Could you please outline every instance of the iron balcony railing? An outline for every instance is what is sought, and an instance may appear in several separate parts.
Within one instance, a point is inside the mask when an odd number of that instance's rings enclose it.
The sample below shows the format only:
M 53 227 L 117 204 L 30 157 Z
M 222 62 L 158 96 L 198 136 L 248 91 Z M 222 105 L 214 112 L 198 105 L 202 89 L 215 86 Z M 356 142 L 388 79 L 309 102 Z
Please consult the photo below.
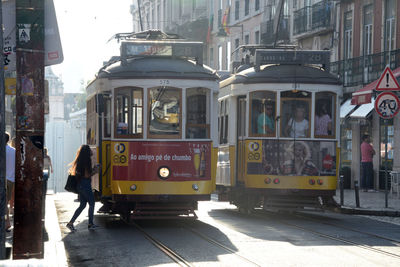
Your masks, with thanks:
M 396 50 L 388 51 L 385 52 L 374 54 L 333 62 L 330 65 L 330 69 L 331 73 L 340 77 L 344 87 L 352 87 L 360 85 L 364 85 L 368 84 L 372 82 L 380 77 L 382 72 L 388 65 L 392 70 L 400 66 L 400 49 Z
M 327 1 L 322 1 L 315 4 L 311 6 L 307 6 L 298 10 L 294 11 L 294 35 L 302 34 L 307 32 L 316 30 L 321 29 L 329 28 L 333 26 L 333 21 L 331 18 L 333 9 L 333 5 L 332 1 L 326 0 Z
M 261 43 L 264 44 L 271 44 L 275 42 L 275 40 L 273 20 L 268 20 L 270 21 L 263 22 L 261 25 Z M 281 43 L 285 43 L 289 41 L 289 16 L 285 16 L 281 19 L 278 31 L 277 41 Z

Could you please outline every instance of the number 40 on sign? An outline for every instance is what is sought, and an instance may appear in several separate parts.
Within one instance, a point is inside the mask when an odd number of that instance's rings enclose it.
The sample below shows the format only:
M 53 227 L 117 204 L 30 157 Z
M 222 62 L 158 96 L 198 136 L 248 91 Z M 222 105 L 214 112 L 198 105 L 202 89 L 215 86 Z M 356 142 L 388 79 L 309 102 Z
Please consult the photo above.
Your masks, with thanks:
M 379 94 L 375 102 L 375 109 L 379 116 L 384 119 L 390 119 L 394 117 L 399 111 L 400 103 L 399 99 L 396 94 L 395 94 L 391 92 L 386 92 Z

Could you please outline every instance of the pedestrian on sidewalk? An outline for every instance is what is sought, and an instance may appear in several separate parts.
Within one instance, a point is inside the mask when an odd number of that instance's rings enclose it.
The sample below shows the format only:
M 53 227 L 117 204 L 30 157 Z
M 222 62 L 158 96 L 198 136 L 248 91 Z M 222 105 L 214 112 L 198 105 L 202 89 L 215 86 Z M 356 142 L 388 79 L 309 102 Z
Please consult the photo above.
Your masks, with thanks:
M 96 165 L 93 169 L 91 157 L 93 154 L 89 146 L 87 145 L 82 145 L 78 150 L 75 157 L 74 161 L 70 165 L 72 166 L 69 170 L 70 174 L 75 175 L 78 181 L 78 191 L 80 202 L 80 206 L 76 210 L 73 216 L 70 221 L 66 226 L 72 231 L 76 230 L 73 224 L 77 218 L 85 208 L 87 203 L 89 204 L 89 208 L 88 215 L 89 219 L 88 224 L 88 229 L 91 231 L 99 227 L 93 223 L 95 201 L 94 200 L 94 196 L 91 185 L 91 178 L 94 174 L 98 172 L 99 165 Z
M 361 145 L 361 152 L 362 160 L 361 158 L 362 169 L 361 186 L 364 192 L 367 192 L 368 190 L 373 191 L 374 189 L 373 168 L 373 164 L 372 160 L 374 155 L 375 155 L 375 151 L 370 143 L 371 142 L 370 137 L 369 135 L 363 135 L 362 140 L 363 141 Z
M 6 177 L 7 181 L 6 188 L 7 201 L 6 206 L 7 211 L 6 218 L 6 232 L 10 232 L 11 225 L 10 216 L 10 210 L 13 209 L 13 203 L 12 201 L 14 192 L 15 176 L 15 155 L 16 155 L 14 146 L 13 148 L 8 144 L 10 140 L 10 136 L 8 132 L 5 133 L 6 143 Z M 10 204 L 9 208 L 8 204 Z

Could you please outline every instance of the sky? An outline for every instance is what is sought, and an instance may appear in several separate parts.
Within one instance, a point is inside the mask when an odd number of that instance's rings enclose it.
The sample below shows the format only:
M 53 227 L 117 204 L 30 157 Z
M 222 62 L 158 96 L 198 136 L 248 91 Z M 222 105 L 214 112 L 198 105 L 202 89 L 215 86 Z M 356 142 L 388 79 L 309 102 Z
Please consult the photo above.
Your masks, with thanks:
M 61 78 L 64 84 L 64 93 L 80 92 L 81 88 L 81 81 L 83 80 L 85 84 L 93 78 L 104 62 L 111 58 L 112 55 L 119 55 L 119 50 L 117 46 L 112 47 L 107 42 L 115 33 L 128 32 L 132 32 L 132 17 L 130 13 L 130 5 L 134 1 L 130 0 L 54 0 L 64 59 L 62 63 L 51 67 L 54 73 Z

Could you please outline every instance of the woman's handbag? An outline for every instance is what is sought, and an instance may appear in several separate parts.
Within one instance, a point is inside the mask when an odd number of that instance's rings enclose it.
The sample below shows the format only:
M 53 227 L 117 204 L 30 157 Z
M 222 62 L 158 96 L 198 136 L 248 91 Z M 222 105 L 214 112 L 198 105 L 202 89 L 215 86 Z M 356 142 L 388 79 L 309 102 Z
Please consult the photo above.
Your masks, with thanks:
M 66 183 L 65 187 L 64 187 L 66 191 L 74 193 L 78 193 L 78 183 L 76 175 L 68 174 L 67 182 Z

